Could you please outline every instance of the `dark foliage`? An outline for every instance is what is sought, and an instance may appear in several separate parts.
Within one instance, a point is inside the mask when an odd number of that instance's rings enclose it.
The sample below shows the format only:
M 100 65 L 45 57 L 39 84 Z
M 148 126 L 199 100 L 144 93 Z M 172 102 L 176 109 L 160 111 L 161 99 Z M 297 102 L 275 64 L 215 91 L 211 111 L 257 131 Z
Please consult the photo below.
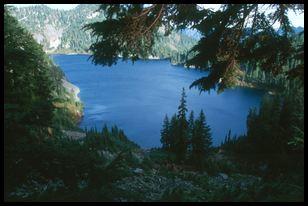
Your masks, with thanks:
M 153 4 L 147 7 L 142 4 L 110 4 L 101 6 L 101 10 L 105 13 L 106 18 L 104 21 L 86 25 L 86 28 L 91 29 L 93 34 L 97 36 L 97 41 L 92 45 L 90 49 L 93 53 L 93 60 L 96 64 L 111 65 L 117 62 L 117 56 L 121 54 L 124 59 L 131 58 L 133 61 L 146 56 L 150 53 L 159 27 L 164 26 L 166 35 L 171 31 L 186 28 L 190 28 L 197 29 L 203 36 L 192 50 L 197 54 L 187 61 L 187 65 L 193 65 L 201 69 L 209 70 L 209 75 L 193 82 L 191 87 L 197 87 L 202 91 L 218 87 L 219 92 L 227 88 L 237 85 L 241 76 L 240 62 L 256 62 L 262 70 L 269 72 L 275 75 L 283 72 L 283 67 L 294 51 L 291 45 L 291 34 L 292 32 L 287 14 L 287 10 L 296 10 L 303 11 L 303 7 L 293 4 L 277 4 L 265 5 L 275 10 L 267 16 L 259 4 L 224 4 L 221 10 L 214 12 L 209 9 L 203 9 L 195 4 L 186 5 L 178 4 Z M 282 35 L 277 34 L 272 27 L 275 22 L 279 22 L 281 25 Z M 252 22 L 252 26 L 247 24 L 248 20 Z M 294 74 L 302 75 L 295 70 Z
M 165 117 L 163 124 L 163 128 L 161 131 L 161 137 L 162 147 L 166 152 L 170 152 L 176 154 L 176 161 L 179 163 L 188 160 L 190 164 L 194 165 L 197 169 L 203 169 L 206 163 L 206 160 L 210 153 L 212 143 L 212 139 L 210 131 L 210 127 L 206 124 L 205 116 L 202 110 L 201 111 L 198 119 L 194 120 L 193 110 L 190 115 L 189 120 L 187 120 L 186 115 L 187 110 L 186 101 L 186 95 L 183 87 L 180 105 L 178 108 L 178 113 L 173 115 L 170 122 L 169 122 L 167 114 Z

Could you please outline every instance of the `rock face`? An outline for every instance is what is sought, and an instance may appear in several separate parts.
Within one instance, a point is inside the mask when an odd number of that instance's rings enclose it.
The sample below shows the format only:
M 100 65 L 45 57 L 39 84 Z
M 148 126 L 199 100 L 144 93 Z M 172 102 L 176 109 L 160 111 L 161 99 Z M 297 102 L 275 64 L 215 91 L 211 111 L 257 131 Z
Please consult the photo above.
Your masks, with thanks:
M 223 179 L 225 180 L 228 179 L 228 175 L 224 173 L 219 173 L 219 176 Z
M 12 15 L 16 17 L 20 24 L 33 34 L 34 39 L 43 46 L 45 51 L 49 53 L 68 52 L 81 52 L 86 50 L 88 45 L 92 42 L 90 33 L 82 30 L 82 26 L 91 22 L 101 21 L 104 17 L 101 12 L 94 12 L 99 8 L 99 4 L 81 4 L 72 10 L 60 10 L 52 9 L 44 5 L 32 6 L 12 9 Z M 79 43 L 83 41 L 83 44 Z
M 76 102 L 77 101 L 79 102 L 80 100 L 78 96 L 79 92 L 80 94 L 80 89 L 76 86 L 64 79 L 62 79 L 62 84 L 67 91 L 68 92 L 73 94 Z
M 98 12 L 99 4 L 81 4 L 71 10 L 60 10 L 52 9 L 44 5 L 24 7 L 22 8 L 15 8 L 12 10 L 12 14 L 19 22 L 19 23 L 31 33 L 36 41 L 41 44 L 46 52 L 51 53 L 64 53 L 68 54 L 77 53 L 88 53 L 89 46 L 94 42 L 96 38 L 92 36 L 90 31 L 83 30 L 83 26 L 89 23 L 98 22 L 104 20 L 105 17 L 102 11 Z M 193 47 L 196 42 L 196 40 L 189 35 L 182 33 L 177 33 L 173 32 L 169 37 L 164 37 L 162 33 L 166 29 L 162 28 L 160 30 L 163 41 L 158 41 L 155 43 L 158 50 L 154 56 L 162 58 L 167 56 L 161 57 L 162 52 L 160 51 L 162 47 L 169 52 L 164 52 L 162 53 L 175 52 L 186 53 L 188 49 Z
M 143 169 L 139 168 L 136 168 L 136 170 L 135 168 L 133 172 L 136 174 L 142 174 L 143 173 Z
M 86 137 L 86 133 L 82 132 L 73 131 L 63 130 L 63 132 L 66 136 L 66 137 L 74 140 L 78 140 L 82 139 Z
M 65 79 L 63 77 L 62 81 L 62 85 L 65 89 L 67 92 L 65 95 L 68 101 L 64 102 L 53 102 L 53 105 L 57 108 L 66 108 L 70 113 L 73 120 L 74 118 L 74 122 L 77 124 L 79 123 L 83 116 L 83 106 L 78 95 L 80 91 L 80 89 L 76 86 L 69 82 Z

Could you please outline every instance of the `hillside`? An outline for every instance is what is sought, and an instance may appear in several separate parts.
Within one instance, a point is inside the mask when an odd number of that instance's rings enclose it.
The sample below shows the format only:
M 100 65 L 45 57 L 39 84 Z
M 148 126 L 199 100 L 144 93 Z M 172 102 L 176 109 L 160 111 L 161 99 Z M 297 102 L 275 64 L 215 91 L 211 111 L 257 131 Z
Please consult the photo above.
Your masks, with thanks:
M 104 16 L 102 12 L 97 12 L 99 4 L 82 4 L 69 11 L 52 9 L 43 5 L 19 8 L 14 8 L 12 11 L 12 15 L 17 18 L 19 23 L 31 33 L 32 33 L 35 40 L 42 45 L 47 53 L 88 53 L 88 48 L 94 40 L 91 36 L 89 31 L 85 31 L 81 28 L 88 23 L 104 20 Z M 154 45 L 152 58 L 171 58 L 174 63 L 178 63 L 183 62 L 187 53 L 197 42 L 196 38 L 186 32 L 178 32 L 176 33 L 172 33 L 170 36 L 166 37 L 161 34 Z
M 86 52 L 87 47 L 91 42 L 91 38 L 89 32 L 85 32 L 81 30 L 84 25 L 91 22 L 98 21 L 103 19 L 103 15 L 94 12 L 99 5 L 80 5 L 73 10 L 66 11 L 62 10 L 55 10 L 43 5 L 20 8 L 16 8 L 12 11 L 12 15 L 18 19 L 19 23 L 31 33 L 36 41 L 44 46 L 44 50 L 51 53 L 64 52 L 74 52 L 78 53 L 82 52 Z
M 57 201 L 152 202 L 232 202 L 249 202 L 253 201 L 268 202 L 304 202 L 304 194 L 304 34 L 299 35 L 292 43 L 297 51 L 289 57 L 293 62 L 287 62 L 293 70 L 286 70 L 292 74 L 288 77 L 284 73 L 281 79 L 275 79 L 271 76 L 264 76 L 264 82 L 282 83 L 282 92 L 269 93 L 262 98 L 260 108 L 251 108 L 247 116 L 247 133 L 241 136 L 233 135 L 230 129 L 221 145 L 217 147 L 212 146 L 211 126 L 207 124 L 205 114 L 202 109 L 198 118 L 191 112 L 188 118 L 188 103 L 184 87 L 177 112 L 169 119 L 167 115 L 163 121 L 161 136 L 162 148 L 143 149 L 129 139 L 123 131 L 115 125 L 111 127 L 104 126 L 99 132 L 96 128 L 79 129 L 77 124 L 81 117 L 82 105 L 78 97 L 79 88 L 67 81 L 63 72 L 49 57 L 44 51 L 54 52 L 86 52 L 82 47 L 86 41 L 86 35 L 78 30 L 83 23 L 98 18 L 100 14 L 91 12 L 95 5 L 82 5 L 71 11 L 74 16 L 66 16 L 66 12 L 52 9 L 43 6 L 31 7 L 36 11 L 30 11 L 19 19 L 23 26 L 11 15 L 10 8 L 4 6 L 4 201 L 34 201 Z M 193 42 L 189 37 L 179 33 L 174 33 L 168 37 L 159 36 L 153 52 L 153 57 L 163 58 L 171 55 L 171 59 L 178 62 L 186 58 L 186 53 Z M 263 80 L 263 74 L 254 67 L 249 78 Z M 275 46 L 266 42 L 269 46 L 261 51 L 266 52 Z M 228 115 L 231 111 L 225 112 L 215 109 L 221 114 Z M 232 125 L 227 120 L 218 123 Z M 235 105 L 230 99 L 224 103 Z M 140 126 L 128 118 L 132 125 Z M 15 9 L 15 15 L 23 13 Z M 214 49 L 209 46 L 205 46 L 209 51 Z M 77 30 L 70 29 L 72 23 Z M 28 27 L 32 32 L 27 31 L 24 27 Z

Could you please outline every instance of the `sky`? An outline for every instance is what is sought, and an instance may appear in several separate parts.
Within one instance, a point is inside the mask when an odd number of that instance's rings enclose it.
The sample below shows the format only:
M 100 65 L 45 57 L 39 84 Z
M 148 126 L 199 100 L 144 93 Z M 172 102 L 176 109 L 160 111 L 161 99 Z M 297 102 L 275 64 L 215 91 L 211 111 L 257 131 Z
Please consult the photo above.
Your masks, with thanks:
M 297 27 L 299 26 L 304 27 L 304 13 L 300 14 L 296 14 L 292 11 L 289 11 L 288 14 L 290 20 L 293 25 L 293 26 Z M 47 6 L 51 8 L 56 9 L 69 10 L 74 8 L 80 4 L 44 4 Z M 219 9 L 220 5 L 221 4 L 203 4 L 203 7 L 206 8 L 211 8 L 215 10 Z M 24 7 L 28 6 L 39 5 L 37 4 L 9 4 L 18 7 Z M 279 24 L 277 24 L 273 26 L 275 27 L 279 27 Z

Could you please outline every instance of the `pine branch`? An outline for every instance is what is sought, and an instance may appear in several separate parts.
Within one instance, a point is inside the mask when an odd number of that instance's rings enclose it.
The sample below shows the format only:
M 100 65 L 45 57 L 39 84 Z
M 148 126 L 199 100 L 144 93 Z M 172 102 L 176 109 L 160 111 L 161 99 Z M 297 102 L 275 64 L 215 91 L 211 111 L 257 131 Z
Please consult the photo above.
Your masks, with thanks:
M 157 6 L 157 4 L 153 4 L 153 5 L 145 9 L 144 10 L 140 15 L 133 17 L 132 18 L 134 19 L 141 18 L 139 17 L 143 16 L 147 14 Z
M 161 8 L 158 15 L 157 16 L 153 22 L 142 34 L 142 35 L 148 32 L 155 24 L 161 16 L 164 9 L 164 4 L 162 4 Z

